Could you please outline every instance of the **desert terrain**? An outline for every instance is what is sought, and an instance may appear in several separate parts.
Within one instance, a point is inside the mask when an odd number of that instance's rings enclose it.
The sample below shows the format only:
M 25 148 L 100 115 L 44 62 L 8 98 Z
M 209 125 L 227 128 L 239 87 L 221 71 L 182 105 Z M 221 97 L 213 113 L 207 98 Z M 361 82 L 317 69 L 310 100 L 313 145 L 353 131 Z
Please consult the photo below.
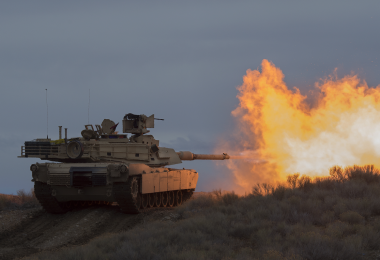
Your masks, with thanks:
M 301 260 L 344 259 L 361 260 L 380 259 L 380 172 L 373 165 L 342 168 L 338 167 L 330 168 L 330 177 L 317 177 L 313 179 L 307 176 L 289 175 L 286 183 L 274 185 L 264 183 L 254 186 L 251 193 L 244 196 L 218 190 L 207 193 L 196 194 L 192 199 L 175 208 L 155 208 L 147 209 L 136 215 L 122 214 L 116 205 L 100 205 L 71 210 L 65 214 L 57 215 L 47 213 L 33 201 L 33 196 L 23 196 L 24 204 L 5 203 L 4 195 L 0 196 L 1 209 L 0 214 L 0 259 L 36 259 L 40 260 L 73 259 L 222 259 L 226 260 L 233 259 Z
M 136 215 L 130 215 L 121 213 L 117 205 L 104 206 L 94 206 L 81 209 L 75 209 L 65 214 L 50 214 L 45 212 L 38 204 L 33 207 L 5 209 L 0 212 L 0 259 L 17 259 L 32 255 L 41 251 L 53 252 L 58 249 L 71 247 L 85 244 L 93 238 L 100 236 L 107 233 L 117 233 L 129 230 L 138 224 L 143 224 L 150 221 L 157 220 L 171 220 L 175 219 L 172 208 L 163 208 L 146 210 L 140 214 Z

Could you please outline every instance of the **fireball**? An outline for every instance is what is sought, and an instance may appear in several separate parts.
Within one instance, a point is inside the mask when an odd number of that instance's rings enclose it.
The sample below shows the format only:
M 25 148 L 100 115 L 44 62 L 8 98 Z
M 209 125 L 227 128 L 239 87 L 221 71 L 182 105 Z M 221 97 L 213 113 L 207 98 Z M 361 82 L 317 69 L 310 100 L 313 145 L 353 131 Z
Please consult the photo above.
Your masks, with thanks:
M 223 150 L 227 149 L 242 160 L 229 160 L 228 166 L 234 174 L 237 184 L 242 188 L 242 192 L 251 190 L 252 186 L 259 182 L 271 183 L 285 180 L 287 175 L 297 173 L 308 175 L 312 177 L 328 175 L 329 168 L 337 165 L 342 167 L 356 165 L 372 164 L 380 167 L 380 85 L 376 87 L 369 87 L 366 82 L 353 74 L 338 78 L 335 70 L 330 76 L 315 83 L 313 91 L 317 93 L 317 99 L 312 106 L 307 100 L 307 96 L 301 94 L 298 88 L 289 89 L 284 81 L 284 75 L 280 69 L 267 60 L 262 60 L 261 70 L 248 70 L 243 78 L 243 84 L 237 88 L 238 92 L 239 105 L 231 114 L 237 119 L 238 125 L 235 138 L 231 141 L 223 144 Z

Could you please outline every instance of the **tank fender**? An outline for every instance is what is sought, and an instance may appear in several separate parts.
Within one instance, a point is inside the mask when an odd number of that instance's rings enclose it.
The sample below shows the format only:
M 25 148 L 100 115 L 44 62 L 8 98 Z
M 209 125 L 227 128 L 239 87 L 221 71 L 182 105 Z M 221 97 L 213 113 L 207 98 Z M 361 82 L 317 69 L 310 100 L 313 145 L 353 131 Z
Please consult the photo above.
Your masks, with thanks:
M 141 193 L 144 194 L 159 192 L 173 191 L 180 190 L 191 190 L 195 189 L 198 179 L 198 174 L 195 170 L 189 169 L 181 169 L 157 168 L 146 174 L 142 174 L 142 184 Z
M 144 164 L 130 164 L 129 167 L 129 175 L 131 176 L 135 175 L 139 175 L 144 174 L 150 172 L 152 168 Z
M 32 182 L 38 181 L 46 183 L 48 179 L 47 172 L 47 168 L 45 163 L 41 164 L 37 162 L 36 164 L 32 164 L 30 167 L 30 169 L 32 173 Z

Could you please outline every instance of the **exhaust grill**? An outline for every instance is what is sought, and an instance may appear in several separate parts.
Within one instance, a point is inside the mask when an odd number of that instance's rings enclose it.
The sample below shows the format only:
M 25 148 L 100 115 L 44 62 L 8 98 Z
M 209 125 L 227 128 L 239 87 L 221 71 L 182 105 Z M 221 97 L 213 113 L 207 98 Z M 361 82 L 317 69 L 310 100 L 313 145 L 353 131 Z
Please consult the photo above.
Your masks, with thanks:
M 70 170 L 70 184 L 71 186 L 80 188 L 81 187 L 105 186 L 107 183 L 106 175 L 107 173 L 107 168 L 105 167 L 71 167 Z
M 70 175 L 68 174 L 49 174 L 50 185 L 63 185 L 65 186 L 70 185 Z

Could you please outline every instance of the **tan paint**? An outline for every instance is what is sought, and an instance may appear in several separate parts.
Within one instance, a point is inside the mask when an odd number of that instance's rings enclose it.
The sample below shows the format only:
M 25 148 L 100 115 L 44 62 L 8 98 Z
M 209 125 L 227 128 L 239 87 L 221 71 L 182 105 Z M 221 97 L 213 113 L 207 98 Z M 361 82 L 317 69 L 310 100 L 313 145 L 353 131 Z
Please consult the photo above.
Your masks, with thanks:
M 142 175 L 142 187 L 141 192 L 142 194 L 158 192 L 162 192 L 176 190 L 182 190 L 195 189 L 198 178 L 198 173 L 193 170 L 174 170 L 164 172 L 153 172 Z
M 62 163 L 50 163 L 36 164 L 32 173 L 33 181 L 43 182 L 53 187 L 54 195 L 58 201 L 80 201 L 93 200 L 114 201 L 112 188 L 115 183 L 126 183 L 131 177 L 139 179 L 139 189 L 142 194 L 181 190 L 195 190 L 198 179 L 198 174 L 195 170 L 166 168 L 166 166 L 178 164 L 185 160 L 220 160 L 229 159 L 228 154 L 212 155 L 194 154 L 188 151 L 176 152 L 172 148 L 159 147 L 159 141 L 152 136 L 144 134 L 149 132 L 148 128 L 154 128 L 154 114 L 148 117 L 144 115 L 131 115 L 123 118 L 122 125 L 124 134 L 114 134 L 111 128 L 115 123 L 111 120 L 105 119 L 101 126 L 96 124 L 96 131 L 92 125 L 86 125 L 81 137 L 66 140 L 67 142 L 59 140 L 53 141 L 49 139 L 38 139 L 38 142 L 29 142 L 21 148 L 21 157 L 33 157 Z M 83 187 L 79 185 L 71 187 L 70 167 L 94 168 L 89 170 L 90 186 Z M 73 156 L 69 158 L 67 154 L 67 146 L 74 141 L 81 144 L 70 148 L 83 147 L 83 154 L 77 158 Z M 101 178 L 100 186 L 95 186 L 97 178 Z M 127 133 L 133 135 L 127 138 Z M 83 170 L 85 175 L 87 170 Z

